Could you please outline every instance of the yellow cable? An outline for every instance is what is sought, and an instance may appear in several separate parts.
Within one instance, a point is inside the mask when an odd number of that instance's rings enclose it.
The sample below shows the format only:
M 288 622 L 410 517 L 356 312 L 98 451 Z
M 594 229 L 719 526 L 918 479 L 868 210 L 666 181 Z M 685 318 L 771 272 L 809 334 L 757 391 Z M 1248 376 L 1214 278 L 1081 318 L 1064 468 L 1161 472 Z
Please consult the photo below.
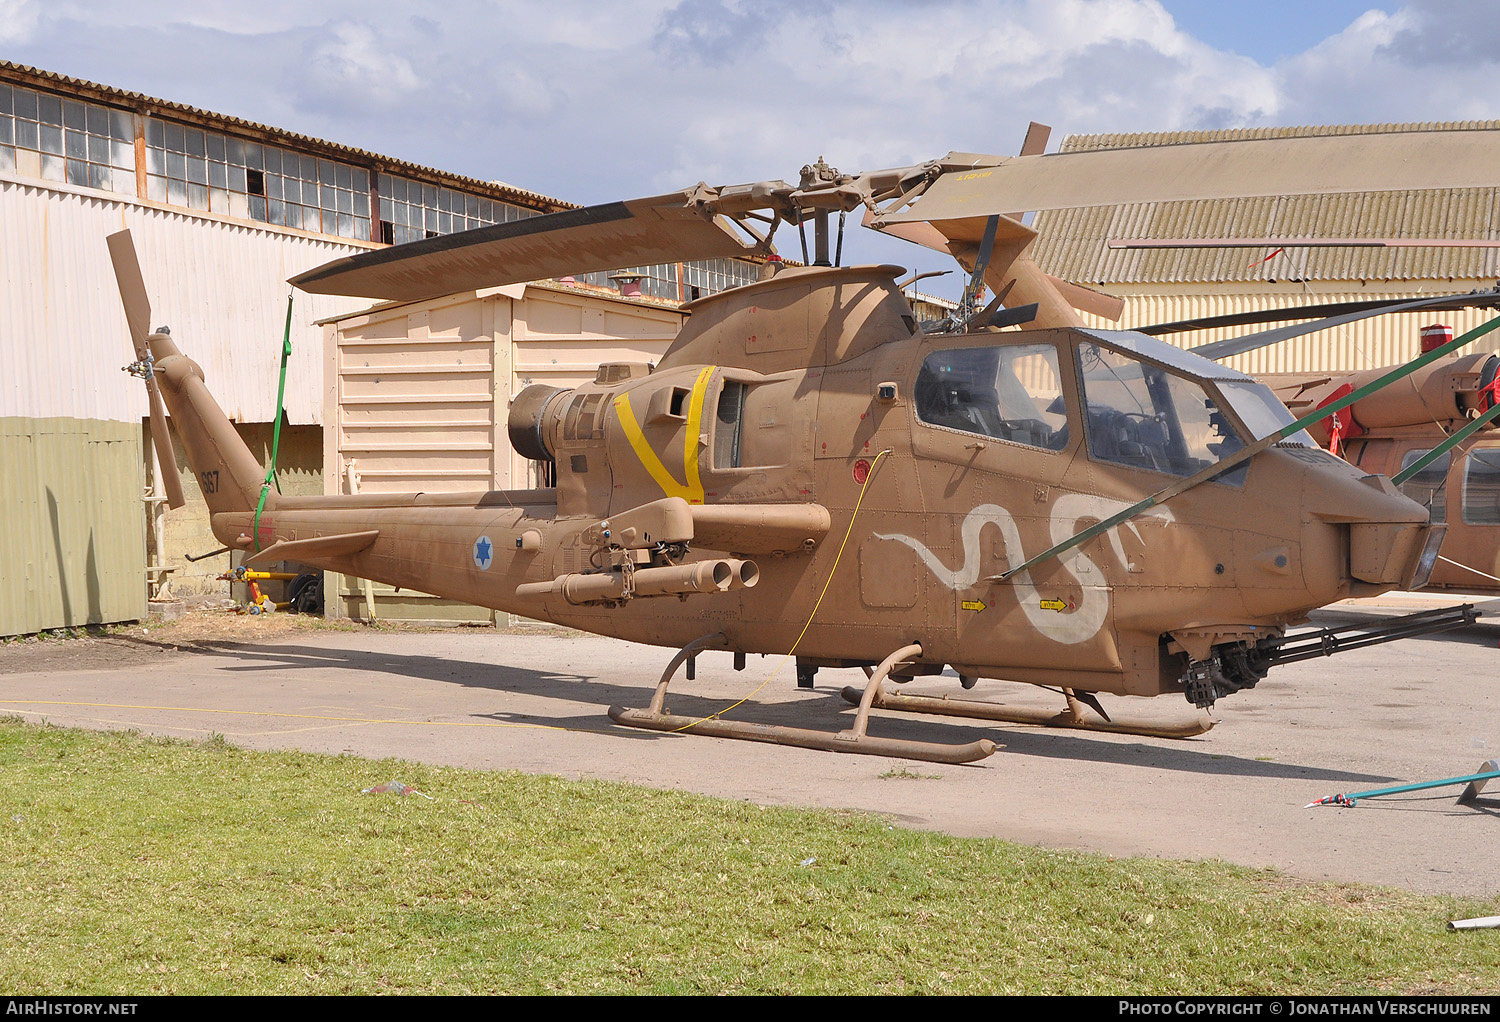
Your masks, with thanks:
M 865 494 L 879 464 L 885 456 L 892 453 L 892 449 L 884 449 L 876 456 L 863 483 L 843 539 L 839 547 L 825 583 L 803 628 L 783 659 L 765 680 L 752 691 L 734 703 L 714 713 L 676 729 L 672 733 L 681 732 L 709 720 L 718 718 L 752 698 L 776 677 L 793 655 L 812 624 L 835 575 L 845 548 L 862 505 Z

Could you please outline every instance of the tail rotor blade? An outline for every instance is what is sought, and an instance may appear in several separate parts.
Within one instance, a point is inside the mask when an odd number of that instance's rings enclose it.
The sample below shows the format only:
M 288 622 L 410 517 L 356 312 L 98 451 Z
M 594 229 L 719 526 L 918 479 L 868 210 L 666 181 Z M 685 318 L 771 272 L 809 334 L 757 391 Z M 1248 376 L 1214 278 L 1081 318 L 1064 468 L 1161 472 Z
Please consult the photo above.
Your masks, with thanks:
M 147 338 L 150 333 L 150 320 L 151 310 L 143 278 L 130 232 L 127 230 L 108 236 L 107 241 L 116 278 L 137 358 L 144 359 L 148 354 Z
M 143 277 L 130 232 L 125 230 L 107 237 L 107 243 L 137 360 L 142 363 L 150 410 L 150 430 L 160 469 L 160 478 L 171 509 L 184 506 L 185 499 L 169 432 L 163 399 L 152 371 L 149 341 L 151 309 Z
M 184 506 L 185 500 L 172 443 L 168 429 L 164 403 L 155 379 L 148 379 L 147 386 L 150 402 L 150 430 L 157 455 L 159 476 L 168 499 L 168 506 L 173 509 Z

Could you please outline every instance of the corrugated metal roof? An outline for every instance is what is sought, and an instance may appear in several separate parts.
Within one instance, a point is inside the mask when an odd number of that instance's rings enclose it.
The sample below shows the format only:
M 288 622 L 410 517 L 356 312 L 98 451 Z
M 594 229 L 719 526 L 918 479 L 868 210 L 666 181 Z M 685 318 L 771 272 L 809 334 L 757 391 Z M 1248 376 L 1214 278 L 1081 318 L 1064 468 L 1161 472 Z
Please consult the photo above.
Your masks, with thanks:
M 1052 274 L 1082 283 L 1101 284 L 1298 280 L 1317 281 L 1389 281 L 1480 278 L 1500 276 L 1500 250 L 1476 248 L 1290 248 L 1273 256 L 1274 249 L 1108 249 L 1109 239 L 1317 237 L 1330 238 L 1415 238 L 1493 240 L 1500 238 L 1500 171 L 1496 169 L 1497 188 L 1300 195 L 1225 200 L 1148 203 L 1039 212 L 1033 225 L 1040 233 L 1034 252 L 1038 263 Z M 1500 121 L 1316 126 L 1069 136 L 1060 149 L 1068 152 L 1266 138 L 1457 130 L 1496 131 Z
M 1268 138 L 1311 137 L 1402 132 L 1470 130 L 1489 131 L 1500 129 L 1500 120 L 1470 120 L 1449 122 L 1394 122 L 1360 125 L 1315 125 L 1151 132 L 1082 134 L 1067 136 L 1059 147 L 1059 151 L 1066 152 Z
M 416 177 L 546 211 L 557 211 L 578 208 L 576 204 L 502 182 L 477 179 L 266 125 L 251 121 L 55 73 L 0 59 L 0 80 L 72 94 L 144 113 L 159 113 L 198 123 L 221 127 L 239 134 L 277 142 L 295 148 L 378 168 L 383 171 Z

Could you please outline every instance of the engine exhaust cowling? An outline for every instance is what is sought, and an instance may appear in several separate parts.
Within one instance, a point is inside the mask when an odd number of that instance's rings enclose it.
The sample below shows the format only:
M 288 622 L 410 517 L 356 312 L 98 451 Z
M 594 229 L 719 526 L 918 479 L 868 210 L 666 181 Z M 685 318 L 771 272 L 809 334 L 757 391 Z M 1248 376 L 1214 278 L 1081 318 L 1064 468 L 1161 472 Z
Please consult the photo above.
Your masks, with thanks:
M 535 461 L 555 461 L 555 454 L 548 440 L 554 420 L 560 418 L 566 403 L 560 399 L 572 391 L 543 384 L 534 384 L 523 389 L 512 402 L 507 422 L 509 438 L 512 448 L 524 458 Z

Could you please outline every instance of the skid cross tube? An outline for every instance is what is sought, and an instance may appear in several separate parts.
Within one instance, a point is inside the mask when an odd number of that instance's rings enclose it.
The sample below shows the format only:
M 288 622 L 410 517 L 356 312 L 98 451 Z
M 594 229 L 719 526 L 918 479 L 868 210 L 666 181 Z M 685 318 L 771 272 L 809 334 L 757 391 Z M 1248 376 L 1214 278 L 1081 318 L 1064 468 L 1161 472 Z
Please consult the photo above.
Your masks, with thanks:
M 671 714 L 665 711 L 665 690 L 679 666 L 699 651 L 725 642 L 723 635 L 717 632 L 694 641 L 678 652 L 665 671 L 648 710 L 610 706 L 609 717 L 620 725 L 658 731 L 687 733 L 836 752 L 884 756 L 939 763 L 960 764 L 986 758 L 996 750 L 996 744 L 986 738 L 960 745 L 869 736 L 866 732 L 869 706 L 877 689 L 893 667 L 907 657 L 921 654 L 921 646 L 912 644 L 895 652 L 872 674 L 866 691 L 867 697 L 852 728 L 838 734 L 810 729 L 724 720 L 713 717 L 697 718 Z

